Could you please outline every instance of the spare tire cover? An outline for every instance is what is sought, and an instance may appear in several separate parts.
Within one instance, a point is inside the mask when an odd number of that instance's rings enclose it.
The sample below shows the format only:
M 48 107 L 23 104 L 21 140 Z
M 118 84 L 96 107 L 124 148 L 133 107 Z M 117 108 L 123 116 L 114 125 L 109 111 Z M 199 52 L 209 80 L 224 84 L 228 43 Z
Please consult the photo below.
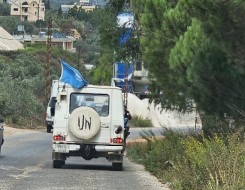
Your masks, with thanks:
M 83 140 L 88 140 L 93 137 L 99 132 L 100 128 L 100 117 L 98 113 L 92 108 L 88 107 L 79 107 L 72 112 L 69 119 L 68 124 L 69 131 L 76 137 Z

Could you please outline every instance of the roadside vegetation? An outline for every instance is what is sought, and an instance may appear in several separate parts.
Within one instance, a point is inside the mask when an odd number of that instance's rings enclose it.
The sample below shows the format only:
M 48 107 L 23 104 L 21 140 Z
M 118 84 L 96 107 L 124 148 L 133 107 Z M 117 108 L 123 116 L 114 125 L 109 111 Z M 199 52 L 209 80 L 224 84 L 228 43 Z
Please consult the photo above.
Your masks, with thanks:
M 39 126 L 44 124 L 45 112 L 46 112 L 45 107 L 46 107 L 45 100 L 45 65 L 47 53 L 44 45 L 33 45 L 30 47 L 26 47 L 26 49 L 17 51 L 13 54 L 12 52 L 0 52 L 0 90 L 1 88 L 0 97 L 0 113 L 5 119 L 5 123 L 15 126 L 22 127 L 26 127 L 30 128 Z M 51 79 L 58 79 L 60 76 L 61 69 L 58 58 L 63 58 L 70 62 L 74 64 L 76 60 L 72 54 L 64 51 L 59 48 L 54 47 L 53 50 L 51 70 Z
M 146 169 L 159 178 L 164 183 L 168 183 L 171 189 L 178 190 L 188 190 L 192 189 L 199 190 L 240 190 L 244 188 L 245 180 L 245 152 L 244 129 L 245 128 L 237 130 L 233 133 L 223 135 L 217 134 L 212 138 L 205 137 L 204 134 L 186 136 L 174 132 L 170 130 L 164 130 L 164 138 L 158 139 L 154 138 L 151 133 L 147 132 L 143 135 L 147 142 L 141 143 L 131 143 L 127 145 L 127 154 L 131 160 L 144 165 Z
M 140 116 L 135 116 L 129 121 L 130 125 L 130 126 L 135 127 L 143 127 L 141 128 L 146 127 L 151 127 L 153 126 L 151 120 L 149 119 L 145 119 Z

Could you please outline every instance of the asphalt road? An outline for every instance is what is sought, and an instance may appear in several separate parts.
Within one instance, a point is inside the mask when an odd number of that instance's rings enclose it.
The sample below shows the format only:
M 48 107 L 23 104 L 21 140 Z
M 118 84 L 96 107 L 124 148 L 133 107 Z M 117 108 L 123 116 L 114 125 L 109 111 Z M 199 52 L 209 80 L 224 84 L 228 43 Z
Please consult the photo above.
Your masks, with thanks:
M 52 169 L 52 162 L 51 154 L 52 150 L 52 143 L 51 141 L 52 135 L 43 131 L 26 131 L 5 137 L 5 142 L 2 148 L 2 153 L 0 157 L 0 190 L 80 190 L 113 190 L 117 189 L 130 190 L 167 190 L 166 186 L 159 182 L 156 178 L 145 171 L 143 166 L 130 162 L 125 156 L 124 161 L 123 171 L 113 171 L 112 168 L 111 163 L 102 158 L 86 161 L 79 157 L 72 157 L 67 159 L 66 164 L 62 169 Z

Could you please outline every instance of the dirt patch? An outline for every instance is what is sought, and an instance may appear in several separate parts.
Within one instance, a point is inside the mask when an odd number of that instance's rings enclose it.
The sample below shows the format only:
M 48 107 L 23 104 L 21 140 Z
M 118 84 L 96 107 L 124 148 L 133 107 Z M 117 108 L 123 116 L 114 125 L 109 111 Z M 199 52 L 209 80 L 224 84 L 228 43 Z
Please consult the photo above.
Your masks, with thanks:
M 43 128 L 39 129 L 27 129 L 23 128 L 25 129 L 21 128 L 17 128 L 11 127 L 7 125 L 4 125 L 4 136 L 9 136 L 14 134 L 23 132 L 33 130 L 41 130 L 42 131 L 46 129 L 41 129 Z
M 5 125 L 4 128 L 4 136 L 6 136 L 13 135 L 13 134 L 22 132 L 26 129 L 21 129 L 10 127 Z
M 128 145 L 136 143 L 145 143 L 149 142 L 145 139 L 141 138 L 136 138 L 138 139 L 133 139 L 127 140 L 127 145 Z M 164 138 L 165 137 L 157 137 L 153 138 L 149 138 L 149 140 L 153 141 L 156 140 L 160 140 Z

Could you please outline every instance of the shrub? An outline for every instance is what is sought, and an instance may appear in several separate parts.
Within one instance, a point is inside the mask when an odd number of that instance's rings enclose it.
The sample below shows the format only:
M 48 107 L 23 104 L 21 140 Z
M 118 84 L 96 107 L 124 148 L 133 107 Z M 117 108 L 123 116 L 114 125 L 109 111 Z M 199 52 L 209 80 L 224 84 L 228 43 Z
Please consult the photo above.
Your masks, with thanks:
M 142 142 L 140 143 L 127 143 L 127 154 L 130 155 L 130 159 L 131 159 L 137 162 L 138 163 L 143 164 L 143 161 L 145 157 L 147 152 L 148 152 L 149 148 L 147 144 L 148 143 Z
M 128 154 L 131 158 L 141 158 L 141 163 L 151 172 L 164 182 L 170 182 L 172 189 L 176 189 L 187 190 L 191 189 L 210 190 L 216 189 L 218 190 L 243 189 L 245 182 L 245 149 L 244 132 L 242 128 L 234 134 L 226 135 L 226 137 L 221 137 L 215 134 L 213 138 L 206 139 L 202 134 L 202 138 L 190 135 L 191 136 L 185 136 L 169 131 L 165 131 L 163 139 L 158 140 L 155 138 L 146 138 L 148 142 L 143 145 L 141 144 L 136 144 L 128 146 Z M 135 154 L 141 155 L 138 157 Z
M 180 134 L 172 132 L 174 131 L 163 129 L 164 138 L 156 138 L 153 133 L 149 130 L 143 132 L 142 137 L 148 142 L 142 145 L 142 143 L 130 145 L 127 149 L 127 154 L 128 152 L 129 157 L 135 160 L 135 158 L 140 159 L 144 159 L 140 161 L 146 168 L 148 170 L 154 174 L 163 181 L 167 182 L 173 176 L 168 176 L 169 172 L 173 169 L 177 159 L 182 156 L 183 152 L 183 146 L 181 143 L 181 139 L 185 137 Z
M 139 116 L 135 116 L 130 120 L 130 124 L 135 127 L 152 127 L 152 123 L 150 119 L 143 119 L 143 118 Z

